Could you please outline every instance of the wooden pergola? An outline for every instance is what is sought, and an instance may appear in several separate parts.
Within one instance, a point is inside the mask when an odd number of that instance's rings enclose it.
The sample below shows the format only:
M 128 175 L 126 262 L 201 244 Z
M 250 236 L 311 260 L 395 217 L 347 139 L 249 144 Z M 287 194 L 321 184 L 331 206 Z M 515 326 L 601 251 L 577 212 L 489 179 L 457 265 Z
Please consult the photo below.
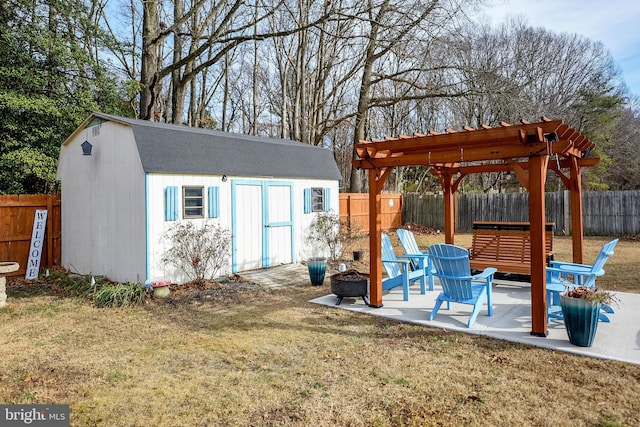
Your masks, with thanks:
M 444 133 L 430 131 L 428 135 L 417 134 L 381 140 L 361 141 L 355 146 L 360 159 L 352 161 L 355 168 L 369 170 L 370 290 L 370 306 L 382 308 L 381 220 L 381 193 L 387 178 L 395 166 L 431 166 L 431 172 L 439 177 L 444 195 L 445 243 L 454 244 L 454 195 L 462 179 L 468 174 L 479 173 L 509 171 L 514 173 L 523 187 L 529 192 L 529 216 L 531 239 L 531 269 L 532 335 L 547 336 L 545 249 L 545 182 L 548 169 L 555 172 L 570 192 L 573 262 L 583 263 L 583 245 L 581 168 L 595 166 L 601 159 L 588 157 L 595 144 L 575 129 L 559 120 L 553 120 L 543 117 L 540 122 L 533 123 L 523 120 L 517 126 L 502 122 L 498 128 L 484 125 L 479 130 L 466 126 L 460 131 L 446 128 Z

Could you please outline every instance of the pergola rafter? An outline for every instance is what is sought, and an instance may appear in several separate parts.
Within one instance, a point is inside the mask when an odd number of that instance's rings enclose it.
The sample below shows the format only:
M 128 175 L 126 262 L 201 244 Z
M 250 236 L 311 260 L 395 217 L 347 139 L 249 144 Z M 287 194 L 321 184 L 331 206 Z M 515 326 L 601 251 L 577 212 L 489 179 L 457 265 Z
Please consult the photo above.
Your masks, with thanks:
M 430 131 L 426 134 L 416 133 L 412 136 L 403 135 L 360 142 L 355 146 L 359 159 L 352 161 L 355 168 L 369 170 L 370 254 L 370 304 L 375 307 L 382 307 L 381 235 L 380 216 L 381 193 L 385 182 L 393 168 L 401 166 L 430 166 L 433 174 L 439 177 L 443 191 L 445 203 L 445 242 L 454 244 L 454 220 L 453 197 L 462 179 L 468 174 L 494 172 L 513 172 L 521 184 L 529 193 L 529 218 L 531 234 L 532 335 L 547 336 L 546 302 L 544 186 L 548 169 L 555 172 L 571 193 L 573 261 L 581 263 L 583 258 L 581 183 L 580 168 L 596 165 L 600 159 L 587 157 L 595 145 L 578 131 L 560 120 L 553 120 L 543 117 L 540 122 L 533 123 L 523 120 L 517 126 L 501 121 L 499 127 L 484 125 L 478 130 L 465 125 L 460 131 L 448 128 L 443 132 Z

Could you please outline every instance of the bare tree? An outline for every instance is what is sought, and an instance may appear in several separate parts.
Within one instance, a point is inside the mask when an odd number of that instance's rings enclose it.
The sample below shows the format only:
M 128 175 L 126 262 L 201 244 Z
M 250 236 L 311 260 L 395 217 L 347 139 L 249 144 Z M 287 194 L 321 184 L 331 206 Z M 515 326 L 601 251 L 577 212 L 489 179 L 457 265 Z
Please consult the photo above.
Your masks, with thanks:
M 640 152 L 637 147 L 640 142 L 640 111 L 627 106 L 623 108 L 615 122 L 611 136 L 609 154 L 610 152 L 610 162 L 613 166 L 605 170 L 602 178 L 608 185 L 609 189 L 614 190 L 632 190 L 640 188 Z
M 497 28 L 477 24 L 467 25 L 465 11 L 476 3 L 457 0 L 302 0 L 258 0 L 252 2 L 213 0 L 177 0 L 170 4 L 154 0 L 143 3 L 142 60 L 140 75 L 140 117 L 183 123 L 183 114 L 188 110 L 187 124 L 213 126 L 228 130 L 288 138 L 332 148 L 350 191 L 362 191 L 363 184 L 359 173 L 351 169 L 351 160 L 355 157 L 354 144 L 367 137 L 439 130 L 449 127 L 495 125 L 500 121 L 516 121 L 521 118 L 560 117 L 586 131 L 611 135 L 611 126 L 595 126 L 610 102 L 619 103 L 622 93 L 610 55 L 602 45 L 573 34 L 555 34 L 514 19 Z M 396 171 L 395 178 L 387 181 L 397 191 L 408 178 L 414 187 L 433 188 L 424 167 Z M 495 175 L 473 184 L 484 190 L 508 186 L 507 177 Z M 589 107 L 596 99 L 604 105 L 602 112 Z M 135 76 L 137 64 L 126 66 L 128 76 Z
M 358 16 L 366 16 L 362 23 L 365 30 L 362 35 L 364 43 L 363 47 L 361 78 L 355 117 L 354 146 L 360 139 L 365 139 L 368 120 L 372 108 L 391 106 L 400 102 L 436 97 L 460 96 L 459 88 L 454 84 L 445 82 L 439 78 L 451 66 L 446 62 L 441 64 L 429 63 L 428 47 L 438 40 L 440 35 L 456 23 L 453 17 L 460 13 L 460 4 L 456 1 L 442 2 L 437 0 L 412 2 L 385 0 L 378 1 L 368 0 L 363 4 L 364 8 Z M 390 81 L 402 83 L 397 92 L 384 94 L 375 92 L 381 84 Z M 357 192 L 362 190 L 361 176 L 357 170 L 352 169 L 350 180 L 350 191 Z M 402 51 L 402 61 L 388 61 Z M 389 70 L 389 63 L 393 63 L 397 68 Z M 411 46 L 412 50 L 400 49 L 404 46 Z M 353 159 L 358 158 L 354 148 Z
M 477 128 L 484 124 L 497 125 L 499 121 L 516 122 L 521 118 L 537 120 L 542 116 L 564 119 L 598 142 L 597 134 L 588 128 L 597 121 L 598 132 L 606 132 L 602 112 L 594 109 L 597 104 L 596 100 L 612 102 L 606 109 L 621 101 L 620 93 L 616 86 L 617 75 L 609 52 L 600 44 L 575 34 L 556 34 L 543 29 L 530 27 L 520 20 L 511 20 L 497 28 L 479 25 L 465 27 L 466 37 L 457 38 L 458 52 L 456 59 L 459 72 L 465 76 L 459 80 L 469 86 L 467 96 L 452 100 L 448 107 L 452 111 L 453 122 L 459 126 L 470 125 Z M 515 180 L 508 180 L 506 174 L 483 174 L 468 178 L 475 186 L 483 191 L 515 187 Z M 548 182 L 555 187 L 562 187 L 553 174 Z
M 180 77 L 173 80 L 179 85 L 173 85 L 172 90 L 181 90 L 205 70 L 223 60 L 227 52 L 248 41 L 258 40 L 292 34 L 304 29 L 292 25 L 288 28 L 278 33 L 255 31 L 270 16 L 282 6 L 284 0 L 269 3 L 258 0 L 253 4 L 249 4 L 242 0 L 194 0 L 190 6 L 183 9 L 174 5 L 173 14 L 166 11 L 163 3 L 158 0 L 150 0 L 143 3 L 142 54 L 140 109 L 142 118 L 152 120 L 156 117 L 156 101 L 160 91 L 162 81 L 169 75 L 177 76 L 176 71 L 180 69 Z M 166 62 L 160 61 L 162 49 L 170 38 L 174 39 L 174 49 L 182 47 L 181 43 L 176 44 L 177 36 L 183 36 L 190 39 L 188 52 L 173 52 L 172 60 Z M 173 121 L 184 112 L 184 98 L 179 95 L 171 98 L 176 104 L 171 106 Z M 184 27 L 184 23 L 197 18 L 201 25 Z M 318 21 L 309 23 L 310 27 L 326 18 L 320 17 Z M 164 17 L 169 22 L 161 21 L 160 16 Z

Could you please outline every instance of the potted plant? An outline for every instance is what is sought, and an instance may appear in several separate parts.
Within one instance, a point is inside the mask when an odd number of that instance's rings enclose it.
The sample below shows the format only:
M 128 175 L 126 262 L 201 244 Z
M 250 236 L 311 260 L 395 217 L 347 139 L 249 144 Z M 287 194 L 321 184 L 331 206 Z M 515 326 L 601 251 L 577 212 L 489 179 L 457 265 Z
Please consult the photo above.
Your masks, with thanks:
M 601 289 L 583 286 L 579 286 L 567 290 L 560 295 L 560 301 L 563 317 L 569 340 L 572 344 L 583 347 L 591 347 L 597 330 L 600 312 L 603 304 L 609 304 L 616 301 L 614 295 L 607 291 Z

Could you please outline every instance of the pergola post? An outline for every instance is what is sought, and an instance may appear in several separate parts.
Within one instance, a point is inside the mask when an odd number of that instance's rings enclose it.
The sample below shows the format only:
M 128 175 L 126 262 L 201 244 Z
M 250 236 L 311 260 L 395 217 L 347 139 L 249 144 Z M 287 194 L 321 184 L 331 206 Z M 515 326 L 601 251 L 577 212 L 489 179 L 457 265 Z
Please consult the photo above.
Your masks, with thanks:
M 445 230 L 445 243 L 450 244 L 454 244 L 455 224 L 454 195 L 453 176 L 449 173 L 443 173 L 441 176 L 441 184 L 443 189 Z
M 546 299 L 546 279 L 545 226 L 545 185 L 548 159 L 547 155 L 536 155 L 529 158 L 529 212 L 531 259 L 531 287 L 532 335 L 546 337 L 548 333 Z
M 571 218 L 573 263 L 583 264 L 583 249 L 584 245 L 583 234 L 583 215 L 582 194 L 581 171 L 577 159 L 572 158 L 570 168 L 570 178 L 569 182 Z
M 369 169 L 369 218 L 370 268 L 369 283 L 370 291 L 369 306 L 377 308 L 382 307 L 382 271 L 381 238 L 382 229 L 381 218 L 381 193 L 391 168 L 385 170 Z

